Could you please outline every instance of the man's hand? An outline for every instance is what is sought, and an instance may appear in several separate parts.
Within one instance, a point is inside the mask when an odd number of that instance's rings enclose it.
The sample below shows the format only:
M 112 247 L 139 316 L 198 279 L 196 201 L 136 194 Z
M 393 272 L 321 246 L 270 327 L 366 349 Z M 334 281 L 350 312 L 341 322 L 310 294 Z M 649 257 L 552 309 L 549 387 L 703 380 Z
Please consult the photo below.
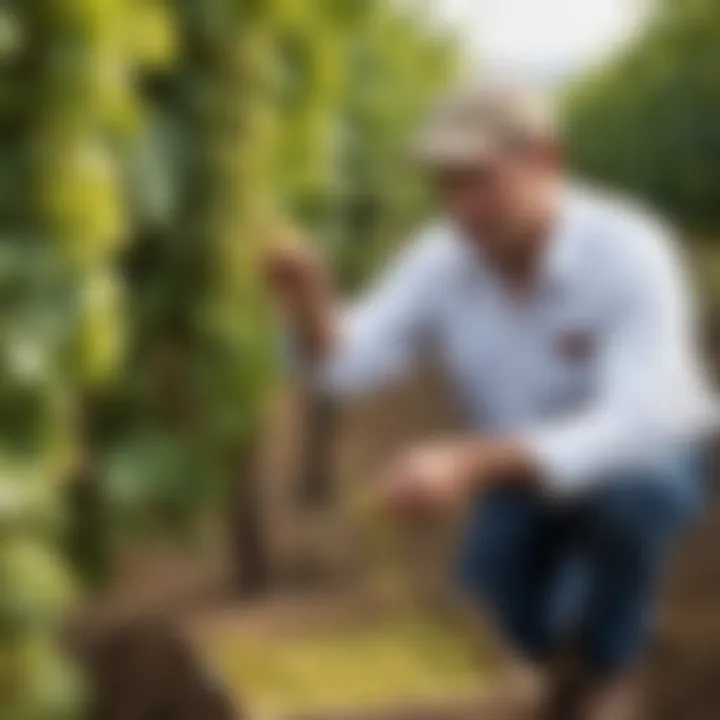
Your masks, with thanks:
M 321 295 L 326 295 L 330 285 L 326 266 L 319 254 L 305 242 L 296 238 L 281 238 L 274 241 L 266 252 L 265 261 L 265 274 L 269 287 L 279 300 L 287 305 L 287 309 L 293 309 L 299 306 L 305 306 Z
M 279 301 L 283 312 L 304 351 L 313 359 L 320 359 L 330 351 L 335 339 L 335 310 L 331 284 L 326 266 L 319 254 L 310 246 L 295 239 L 290 240 L 286 238 L 277 240 L 272 244 L 265 257 L 265 275 L 270 290 Z
M 443 441 L 418 445 L 402 453 L 387 469 L 382 478 L 379 490 L 380 502 L 392 512 L 413 518 L 424 517 L 441 513 L 461 503 L 477 489 L 499 482 L 526 482 L 534 477 L 535 469 L 534 462 L 520 445 L 512 441 L 485 441 L 472 439 Z
M 380 502 L 392 512 L 400 515 L 414 517 L 431 515 L 442 512 L 459 503 L 470 493 L 481 469 L 477 464 L 472 443 L 460 441 L 442 441 L 423 444 L 408 449 L 392 462 L 381 478 L 381 485 L 379 489 Z

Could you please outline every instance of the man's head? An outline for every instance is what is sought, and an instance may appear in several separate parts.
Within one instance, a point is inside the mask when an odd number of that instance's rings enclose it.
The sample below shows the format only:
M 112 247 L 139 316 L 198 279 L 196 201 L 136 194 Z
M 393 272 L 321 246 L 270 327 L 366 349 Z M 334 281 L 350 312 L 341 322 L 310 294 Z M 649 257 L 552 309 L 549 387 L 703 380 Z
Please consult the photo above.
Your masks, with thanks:
M 444 99 L 432 114 L 419 139 L 416 153 L 424 166 L 430 169 L 438 187 L 446 212 L 465 232 L 492 252 L 502 252 L 529 231 L 543 212 L 552 188 L 556 185 L 560 170 L 560 157 L 553 114 L 544 99 L 528 89 L 515 86 L 481 85 L 453 93 Z

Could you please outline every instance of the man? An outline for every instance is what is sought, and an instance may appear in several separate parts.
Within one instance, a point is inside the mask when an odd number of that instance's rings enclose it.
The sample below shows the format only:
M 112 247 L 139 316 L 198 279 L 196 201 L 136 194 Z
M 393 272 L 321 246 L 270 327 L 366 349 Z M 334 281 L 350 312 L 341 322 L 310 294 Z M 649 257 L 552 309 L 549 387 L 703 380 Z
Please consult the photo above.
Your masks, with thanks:
M 673 539 L 697 508 L 701 482 L 696 445 L 716 418 L 695 354 L 691 302 L 678 258 L 664 226 L 630 205 L 572 186 L 565 177 L 555 123 L 548 109 L 526 89 L 485 85 L 452 95 L 432 115 L 416 150 L 439 190 L 445 217 L 424 232 L 402 254 L 381 282 L 355 308 L 341 314 L 322 266 L 304 250 L 280 247 L 271 254 L 268 274 L 318 382 L 333 391 L 360 391 L 399 374 L 429 344 L 439 353 L 468 418 L 467 434 L 405 449 L 385 472 L 379 492 L 394 512 L 416 516 L 476 498 L 462 554 L 461 575 L 465 590 L 488 606 L 508 640 L 530 660 L 553 670 L 555 682 L 545 710 L 546 717 L 620 720 L 627 709 L 627 681 L 645 643 L 659 576 Z

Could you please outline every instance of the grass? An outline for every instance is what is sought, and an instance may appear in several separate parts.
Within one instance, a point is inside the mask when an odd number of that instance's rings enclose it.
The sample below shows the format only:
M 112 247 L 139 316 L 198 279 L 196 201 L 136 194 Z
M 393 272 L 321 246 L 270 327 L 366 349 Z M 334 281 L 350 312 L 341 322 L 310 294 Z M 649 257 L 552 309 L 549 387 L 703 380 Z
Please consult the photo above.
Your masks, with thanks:
M 404 701 L 452 697 L 472 697 L 477 693 L 489 671 L 488 664 L 482 660 L 476 644 L 456 629 L 437 619 L 417 614 L 406 614 L 340 629 L 305 630 L 271 637 L 218 633 L 205 643 L 210 658 L 226 685 L 237 693 L 238 702 L 263 715 L 292 711 L 391 706 Z

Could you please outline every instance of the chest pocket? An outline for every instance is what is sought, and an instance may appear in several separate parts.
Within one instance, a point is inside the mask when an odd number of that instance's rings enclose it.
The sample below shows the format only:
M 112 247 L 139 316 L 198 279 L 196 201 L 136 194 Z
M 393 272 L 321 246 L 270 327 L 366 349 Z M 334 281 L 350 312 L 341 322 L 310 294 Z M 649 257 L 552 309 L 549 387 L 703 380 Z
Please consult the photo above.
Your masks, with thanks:
M 578 324 L 556 329 L 550 340 L 551 344 L 551 351 L 555 360 L 570 370 L 586 367 L 594 361 L 599 350 L 598 345 L 599 340 L 595 329 L 586 324 Z
M 558 323 L 544 335 L 541 365 L 539 370 L 536 412 L 542 417 L 551 417 L 577 411 L 592 401 L 595 392 L 601 341 L 598 329 L 590 322 L 575 321 Z

